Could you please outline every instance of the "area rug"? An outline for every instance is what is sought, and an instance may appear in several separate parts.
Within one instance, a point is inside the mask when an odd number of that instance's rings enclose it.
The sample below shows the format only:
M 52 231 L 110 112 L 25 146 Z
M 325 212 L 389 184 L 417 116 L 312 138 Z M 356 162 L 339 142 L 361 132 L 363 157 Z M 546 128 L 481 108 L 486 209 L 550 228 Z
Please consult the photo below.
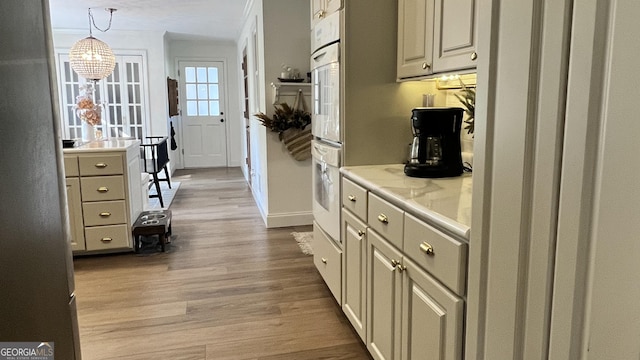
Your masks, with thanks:
M 299 246 L 302 252 L 307 255 L 313 255 L 313 250 L 311 244 L 313 240 L 313 232 L 292 232 L 292 234 Z
M 173 181 L 171 184 L 171 189 L 166 182 L 160 182 L 160 188 L 164 205 L 164 209 L 168 209 L 170 206 L 179 188 L 181 183 Z M 157 209 L 161 209 L 160 203 L 158 198 L 151 198 L 151 196 L 148 200 L 148 208 L 146 208 L 150 210 Z M 149 190 L 149 195 L 153 195 L 157 194 L 155 187 L 156 186 L 152 186 Z

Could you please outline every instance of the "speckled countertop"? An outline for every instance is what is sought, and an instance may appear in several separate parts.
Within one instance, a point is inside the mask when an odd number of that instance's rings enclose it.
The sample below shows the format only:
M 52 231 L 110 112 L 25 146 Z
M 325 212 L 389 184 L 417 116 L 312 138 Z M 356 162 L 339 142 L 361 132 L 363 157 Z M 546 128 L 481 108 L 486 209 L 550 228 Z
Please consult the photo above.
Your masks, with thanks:
M 341 168 L 341 174 L 368 189 L 375 194 L 379 196 L 439 229 L 465 240 L 469 240 L 471 219 L 472 175 L 466 173 L 459 177 L 431 179 L 409 177 L 404 174 L 404 165 L 400 164 L 391 165 L 351 166 Z
M 129 148 L 133 146 L 137 146 L 140 144 L 140 140 L 131 139 L 111 139 L 107 140 L 97 140 L 85 143 L 72 148 L 64 148 L 62 152 L 67 153 L 102 151 L 115 150 L 120 150 L 124 151 Z

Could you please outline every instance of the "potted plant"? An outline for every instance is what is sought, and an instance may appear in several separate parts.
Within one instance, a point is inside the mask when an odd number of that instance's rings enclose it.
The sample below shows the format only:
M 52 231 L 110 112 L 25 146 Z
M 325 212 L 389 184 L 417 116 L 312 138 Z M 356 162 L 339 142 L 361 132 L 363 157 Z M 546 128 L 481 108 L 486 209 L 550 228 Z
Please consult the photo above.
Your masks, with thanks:
M 460 101 L 463 106 L 465 112 L 468 116 L 467 120 L 464 121 L 466 125 L 464 128 L 468 134 L 474 134 L 475 100 L 475 88 L 468 87 L 463 83 L 461 81 L 462 89 L 462 95 L 458 94 L 454 94 L 456 98 Z
M 300 94 L 293 107 L 286 103 L 286 102 L 274 105 L 275 110 L 272 118 L 263 113 L 254 114 L 258 119 L 262 125 L 269 129 L 273 132 L 277 132 L 279 140 L 282 141 L 289 152 L 296 160 L 303 160 L 307 159 L 311 156 L 310 149 L 310 143 L 312 138 L 311 131 L 307 126 L 311 124 L 311 114 L 305 110 L 303 104 L 302 109 L 298 108 L 299 99 L 302 95 Z

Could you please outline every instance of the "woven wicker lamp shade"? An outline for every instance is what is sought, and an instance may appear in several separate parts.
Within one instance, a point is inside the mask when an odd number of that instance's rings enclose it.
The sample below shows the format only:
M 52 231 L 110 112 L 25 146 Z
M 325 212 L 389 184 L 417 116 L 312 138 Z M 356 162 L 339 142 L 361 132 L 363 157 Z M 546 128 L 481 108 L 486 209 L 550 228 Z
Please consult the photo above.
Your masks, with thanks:
M 99 80 L 108 76 L 112 73 L 115 67 L 115 57 L 113 52 L 107 44 L 91 36 L 80 40 L 74 44 L 70 50 L 69 56 L 72 69 L 82 77 L 92 80 Z

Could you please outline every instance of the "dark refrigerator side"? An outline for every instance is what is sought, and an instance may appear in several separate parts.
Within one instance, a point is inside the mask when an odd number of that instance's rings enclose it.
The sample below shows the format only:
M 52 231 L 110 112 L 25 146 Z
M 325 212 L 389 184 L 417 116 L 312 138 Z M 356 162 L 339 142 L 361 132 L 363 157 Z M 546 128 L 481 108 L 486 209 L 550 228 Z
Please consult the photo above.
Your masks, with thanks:
M 68 234 L 66 201 L 58 110 L 48 0 L 3 0 L 0 5 L 0 132 L 1 159 L 0 168 L 0 342 L 54 342 L 55 359 L 80 359 L 78 330 L 74 298 L 73 267 Z

